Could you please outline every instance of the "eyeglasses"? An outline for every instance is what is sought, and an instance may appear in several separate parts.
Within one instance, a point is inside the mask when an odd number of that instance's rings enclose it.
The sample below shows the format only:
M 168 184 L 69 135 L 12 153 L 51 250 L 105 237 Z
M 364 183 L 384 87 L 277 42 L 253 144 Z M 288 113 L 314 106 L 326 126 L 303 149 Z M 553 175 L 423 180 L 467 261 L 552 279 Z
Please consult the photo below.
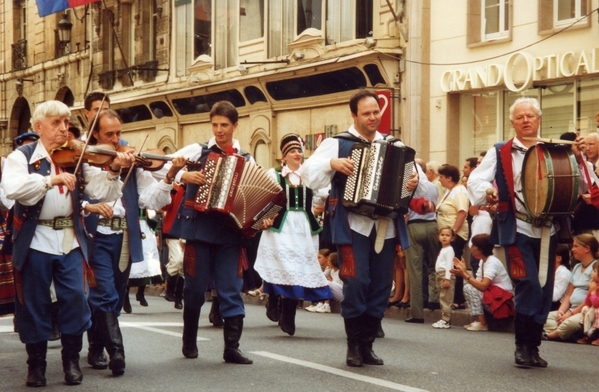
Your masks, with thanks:
M 530 121 L 534 119 L 540 117 L 537 115 L 519 115 L 515 117 L 514 121 L 524 121 L 525 119 L 529 121 Z

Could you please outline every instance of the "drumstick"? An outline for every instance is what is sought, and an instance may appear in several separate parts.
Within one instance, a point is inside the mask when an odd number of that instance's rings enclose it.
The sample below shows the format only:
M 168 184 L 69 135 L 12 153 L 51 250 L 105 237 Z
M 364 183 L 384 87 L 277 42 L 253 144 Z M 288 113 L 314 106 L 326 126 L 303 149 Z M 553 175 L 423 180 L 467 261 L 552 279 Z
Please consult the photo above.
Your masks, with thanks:
M 534 141 L 546 143 L 551 144 L 561 144 L 576 145 L 584 143 L 584 141 L 573 141 L 557 139 L 548 138 L 530 137 L 523 137 L 524 140 Z

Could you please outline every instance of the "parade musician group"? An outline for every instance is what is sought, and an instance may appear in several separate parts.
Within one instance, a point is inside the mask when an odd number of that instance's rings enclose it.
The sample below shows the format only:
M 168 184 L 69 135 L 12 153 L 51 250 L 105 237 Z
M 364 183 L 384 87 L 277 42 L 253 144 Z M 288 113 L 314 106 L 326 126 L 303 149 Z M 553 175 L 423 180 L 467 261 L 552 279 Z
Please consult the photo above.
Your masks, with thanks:
M 83 378 L 79 365 L 83 334 L 88 331 L 89 348 L 88 361 L 97 370 L 109 367 L 114 375 L 123 375 L 125 368 L 125 354 L 118 321 L 131 262 L 139 261 L 139 244 L 142 238 L 137 221 L 139 208 L 159 209 L 171 202 L 171 189 L 174 182 L 186 184 L 185 196 L 169 235 L 185 240 L 184 261 L 185 274 L 182 351 L 186 358 L 198 358 L 197 336 L 198 322 L 208 285 L 211 280 L 217 290 L 224 327 L 224 362 L 239 364 L 253 363 L 238 349 L 245 313 L 242 296 L 243 233 L 228 225 L 223 225 L 216 213 L 203 213 L 193 207 L 198 188 L 207 182 L 202 167 L 209 153 L 238 155 L 253 163 L 253 158 L 232 138 L 238 126 L 238 112 L 227 100 L 216 103 L 209 112 L 213 136 L 207 143 L 195 143 L 182 149 L 160 170 L 150 173 L 136 167 L 136 151 L 132 148 L 116 153 L 109 164 L 99 167 L 85 162 L 67 166 L 56 164 L 52 154 L 66 144 L 70 111 L 67 106 L 57 101 L 47 101 L 36 108 L 32 117 L 33 130 L 40 136 L 38 141 L 18 148 L 5 159 L 1 186 L 4 196 L 15 201 L 11 230 L 16 293 L 15 310 L 20 339 L 26 346 L 28 370 L 26 386 L 45 386 L 46 352 L 52 329 L 50 315 L 52 289 L 58 302 L 58 327 L 61 333 L 62 361 L 66 384 L 80 384 Z M 331 187 L 325 218 L 325 233 L 338 250 L 344 297 L 341 306 L 347 340 L 346 364 L 350 366 L 383 365 L 383 360 L 373 352 L 373 343 L 391 292 L 393 265 L 397 246 L 409 248 L 405 221 L 401 213 L 391 217 L 366 216 L 347 209 L 341 201 L 345 184 L 354 171 L 354 162 L 349 157 L 354 143 L 366 144 L 387 139 L 378 130 L 382 116 L 378 96 L 372 91 L 360 90 L 350 99 L 349 106 L 354 124 L 341 136 L 327 139 L 304 164 L 299 173 L 305 187 L 313 189 Z M 527 302 L 517 306 L 516 363 L 534 366 L 547 366 L 537 355 L 541 330 L 537 327 L 547 317 L 536 270 L 539 242 L 530 230 L 524 235 L 510 236 L 505 245 L 515 245 L 523 252 L 517 256 L 524 261 L 523 295 L 515 295 Z M 121 121 L 116 113 L 108 109 L 96 112 L 88 143 L 120 145 Z M 497 201 L 497 193 L 485 198 L 479 192 L 492 187 L 491 182 L 503 173 L 485 158 L 479 182 L 470 184 L 480 205 Z M 416 198 L 423 197 L 426 178 L 418 164 L 403 184 Z M 541 114 L 539 109 L 526 100 L 517 107 L 518 121 L 526 124 Z M 499 186 L 499 200 L 509 202 L 510 195 Z M 262 229 L 271 227 L 274 219 L 264 219 Z M 538 291 L 539 295 L 532 304 L 529 293 Z M 386 182 L 385 187 L 401 187 L 400 183 Z M 510 155 L 517 157 L 519 152 L 512 149 Z M 518 132 L 513 146 L 519 145 Z M 526 134 L 536 135 L 536 128 Z M 549 253 L 553 251 L 553 237 Z

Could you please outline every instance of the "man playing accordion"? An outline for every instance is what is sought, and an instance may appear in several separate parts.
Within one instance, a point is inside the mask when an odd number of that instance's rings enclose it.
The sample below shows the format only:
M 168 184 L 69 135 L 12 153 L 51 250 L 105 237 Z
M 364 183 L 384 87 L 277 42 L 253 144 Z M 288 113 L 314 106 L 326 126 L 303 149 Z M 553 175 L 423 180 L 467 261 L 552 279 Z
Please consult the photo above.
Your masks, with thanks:
M 389 219 L 366 216 L 349 211 L 341 202 L 348 177 L 354 173 L 354 163 L 349 157 L 353 145 L 357 143 L 369 144 L 377 140 L 383 140 L 384 136 L 377 131 L 381 121 L 381 111 L 378 97 L 373 91 L 361 90 L 351 97 L 349 104 L 354 124 L 340 137 L 326 139 L 305 163 L 301 170 L 301 177 L 307 187 L 318 190 L 332 184 L 328 210 L 332 240 L 338 249 L 344 297 L 341 304 L 341 314 L 344 320 L 348 346 L 346 364 L 355 368 L 364 364 L 375 365 L 383 365 L 383 361 L 371 350 L 378 327 L 385 311 L 392 285 L 393 266 L 397 244 L 405 249 L 409 246 L 405 222 L 401 213 L 388 226 Z M 420 180 L 414 171 L 405 185 L 410 192 L 417 188 Z M 401 187 L 402 183 L 398 181 L 390 187 Z M 424 173 L 420 173 L 420 178 L 425 179 Z

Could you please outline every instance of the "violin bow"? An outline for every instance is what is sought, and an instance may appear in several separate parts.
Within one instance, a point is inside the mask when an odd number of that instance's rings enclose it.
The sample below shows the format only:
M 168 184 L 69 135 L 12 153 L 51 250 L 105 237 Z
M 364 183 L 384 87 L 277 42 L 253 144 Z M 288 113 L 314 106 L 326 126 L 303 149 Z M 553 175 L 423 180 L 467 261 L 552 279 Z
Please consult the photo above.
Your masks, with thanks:
M 82 149 L 81 154 L 75 167 L 74 173 L 76 173 L 80 166 L 86 149 L 87 149 L 91 135 L 91 131 L 95 126 L 102 108 L 104 102 L 106 97 L 105 93 L 100 103 L 100 107 L 98 111 L 97 111 L 91 124 L 88 128 L 88 129 L 85 135 L 86 135 L 85 141 Z
M 129 179 L 131 174 L 135 168 L 137 161 L 134 161 L 129 169 L 129 170 L 124 180 L 123 179 L 123 184 L 121 188 L 121 192 L 122 192 L 126 184 Z M 146 134 L 146 136 L 140 147 L 138 152 L 137 153 L 139 156 L 146 142 L 149 135 L 150 134 Z M 118 199 L 117 200 L 116 199 L 112 205 L 113 209 L 116 204 Z

